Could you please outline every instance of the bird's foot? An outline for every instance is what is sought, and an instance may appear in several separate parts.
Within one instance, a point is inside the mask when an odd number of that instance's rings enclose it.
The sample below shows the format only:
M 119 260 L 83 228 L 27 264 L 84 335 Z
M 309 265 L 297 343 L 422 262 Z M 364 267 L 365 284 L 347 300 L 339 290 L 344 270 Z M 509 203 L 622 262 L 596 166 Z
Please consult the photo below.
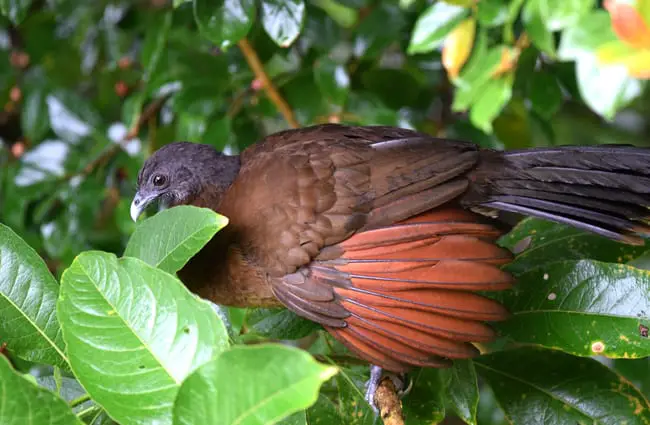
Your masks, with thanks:
M 366 384 L 365 400 L 368 402 L 375 414 L 380 414 L 378 407 L 375 402 L 375 394 L 380 384 L 384 377 L 391 379 L 397 390 L 397 395 L 401 398 L 410 392 L 413 383 L 411 379 L 409 379 L 407 374 L 397 374 L 390 372 L 384 372 L 382 368 L 371 364 L 370 371 L 370 378 Z

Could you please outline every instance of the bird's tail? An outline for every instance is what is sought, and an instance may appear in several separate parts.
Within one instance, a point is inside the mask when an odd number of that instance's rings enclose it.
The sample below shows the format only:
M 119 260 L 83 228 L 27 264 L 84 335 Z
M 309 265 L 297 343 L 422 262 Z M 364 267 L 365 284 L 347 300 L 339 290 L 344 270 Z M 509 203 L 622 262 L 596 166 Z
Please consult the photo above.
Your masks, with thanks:
M 552 148 L 538 148 L 505 152 L 485 151 L 479 167 L 472 176 L 473 188 L 462 202 L 467 206 L 512 212 L 549 220 L 565 224 L 630 244 L 643 244 L 643 237 L 650 236 L 650 149 L 622 146 L 603 145 L 599 146 L 567 146 Z

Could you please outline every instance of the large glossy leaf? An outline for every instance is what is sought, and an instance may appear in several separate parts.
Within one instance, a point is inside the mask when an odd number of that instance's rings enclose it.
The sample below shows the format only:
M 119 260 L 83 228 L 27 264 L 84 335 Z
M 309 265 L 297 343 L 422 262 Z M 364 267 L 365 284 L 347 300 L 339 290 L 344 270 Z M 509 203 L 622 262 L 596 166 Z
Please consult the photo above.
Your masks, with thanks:
M 0 356 L 0 424 L 5 425 L 82 425 L 65 401 L 61 399 L 47 389 L 37 386 L 34 382 L 27 379 L 13 370 L 9 362 L 4 356 Z
M 302 29 L 305 17 L 305 5 L 303 0 L 261 0 L 261 19 L 265 30 L 270 37 L 281 47 L 289 47 L 298 37 Z
M 200 368 L 183 383 L 174 407 L 174 423 L 178 425 L 193 425 L 198 423 L 251 425 L 271 424 L 293 413 L 308 407 L 316 402 L 321 384 L 332 377 L 337 371 L 336 367 L 326 366 L 318 363 L 307 353 L 301 350 L 279 345 L 236 346 Z
M 59 286 L 38 254 L 8 227 L 0 224 L 0 342 L 6 342 L 10 352 L 19 357 L 30 361 L 60 366 L 66 366 L 65 346 L 56 314 L 56 300 L 59 290 Z
M 148 219 L 138 226 L 128 242 L 124 255 L 141 259 L 147 263 L 173 274 L 179 270 L 221 229 L 227 225 L 228 219 L 209 209 L 190 206 L 178 206 L 162 211 Z
M 172 405 L 183 379 L 199 366 L 214 357 L 228 346 L 227 331 L 209 304 L 196 298 L 176 278 L 137 259 L 131 258 L 118 259 L 112 254 L 91 251 L 80 254 L 63 274 L 61 292 L 57 308 L 67 346 L 70 363 L 75 375 L 94 400 L 101 404 L 111 416 L 119 422 L 134 424 L 171 424 Z
M 251 0 L 222 0 L 218 1 L 202 0 L 194 0 L 194 15 L 199 29 L 204 36 L 214 43 L 223 48 L 227 48 L 246 36 L 251 29 L 255 15 L 255 3 Z
M 647 424 L 650 419 L 650 406 L 647 399 L 630 383 L 605 366 L 593 359 L 575 357 L 558 351 L 529 348 L 523 348 L 514 350 L 496 353 L 478 358 L 475 362 L 479 373 L 490 385 L 510 422 L 515 424 L 538 425 L 593 424 L 598 425 L 636 425 Z
M 650 340 L 646 331 L 650 324 L 650 275 L 645 271 L 627 265 L 606 263 L 590 260 L 562 261 L 539 266 L 518 275 L 518 282 L 514 290 L 505 292 L 501 299 L 512 313 L 512 318 L 498 325 L 501 332 L 519 342 L 542 345 L 551 348 L 558 348 L 574 354 L 587 356 L 601 354 L 610 357 L 636 358 L 650 355 Z
M 605 262 L 626 263 L 644 253 L 648 248 L 644 246 L 634 246 L 621 243 L 587 232 L 571 227 L 533 218 L 527 218 L 518 223 L 507 235 L 500 239 L 499 243 L 516 254 L 514 262 L 508 265 L 508 270 L 517 273 L 522 273 L 545 264 L 565 260 L 577 260 L 587 258 Z

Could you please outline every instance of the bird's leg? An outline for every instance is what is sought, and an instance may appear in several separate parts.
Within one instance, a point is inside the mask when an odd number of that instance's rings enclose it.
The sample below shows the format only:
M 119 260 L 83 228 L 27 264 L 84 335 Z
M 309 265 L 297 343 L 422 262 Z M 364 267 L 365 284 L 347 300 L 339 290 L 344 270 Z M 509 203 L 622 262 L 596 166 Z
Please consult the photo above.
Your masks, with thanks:
M 382 368 L 375 365 L 370 365 L 370 377 L 366 385 L 365 399 L 369 404 L 375 413 L 379 414 L 378 407 L 375 402 L 375 393 L 381 382 L 384 376 L 384 372 Z M 386 376 L 391 379 L 397 390 L 397 393 L 400 398 L 408 394 L 412 386 L 412 382 L 406 373 L 400 374 L 390 373 L 392 372 L 386 372 Z

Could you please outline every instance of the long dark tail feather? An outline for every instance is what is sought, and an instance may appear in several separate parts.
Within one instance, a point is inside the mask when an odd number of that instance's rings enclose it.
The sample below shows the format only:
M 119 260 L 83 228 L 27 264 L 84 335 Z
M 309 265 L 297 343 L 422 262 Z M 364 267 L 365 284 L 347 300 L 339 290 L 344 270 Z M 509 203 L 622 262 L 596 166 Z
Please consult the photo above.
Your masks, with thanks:
M 503 152 L 486 151 L 480 166 L 472 177 L 473 187 L 463 202 L 466 206 L 513 212 L 565 224 L 630 244 L 644 244 L 643 237 L 650 237 L 650 149 L 609 145 L 605 146 L 571 146 Z

